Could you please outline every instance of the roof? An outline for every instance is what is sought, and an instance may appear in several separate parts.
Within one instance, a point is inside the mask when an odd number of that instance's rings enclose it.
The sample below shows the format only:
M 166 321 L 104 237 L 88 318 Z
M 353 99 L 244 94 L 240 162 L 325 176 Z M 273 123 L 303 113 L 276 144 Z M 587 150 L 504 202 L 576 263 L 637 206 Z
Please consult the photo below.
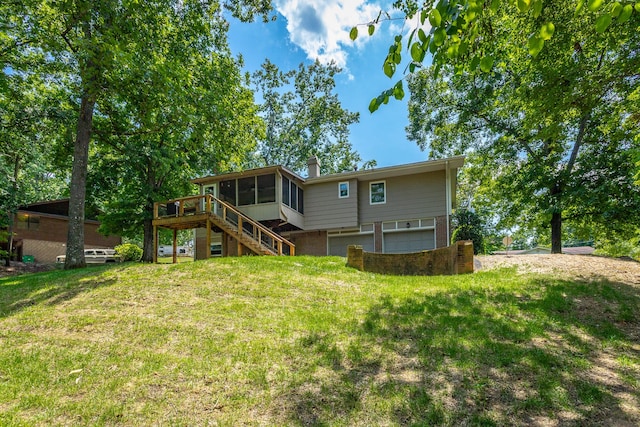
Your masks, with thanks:
M 202 184 L 215 182 L 228 179 L 271 173 L 279 171 L 294 177 L 308 185 L 334 181 L 342 181 L 351 179 L 368 180 L 374 180 L 419 173 L 423 173 L 454 168 L 458 168 L 463 167 L 465 156 L 456 156 L 450 158 L 431 160 L 421 162 L 377 168 L 323 175 L 312 178 L 303 178 L 285 167 L 281 166 L 271 166 L 260 168 L 254 168 L 238 172 L 234 172 L 198 178 L 191 181 L 195 184 Z
M 279 171 L 291 176 L 302 182 L 306 181 L 301 176 L 283 166 L 269 166 L 265 167 L 248 169 L 241 171 L 208 176 L 194 179 L 191 183 L 198 184 L 206 184 L 220 181 L 230 179 L 267 174 Z
M 423 173 L 454 168 L 458 168 L 463 167 L 465 156 L 457 156 L 451 158 L 432 160 L 400 165 L 356 171 L 352 171 L 334 174 L 322 175 L 318 177 L 305 179 L 305 183 L 308 185 L 333 181 L 341 181 L 351 179 L 374 180 L 419 173 Z
M 24 211 L 41 213 L 57 215 L 64 216 L 68 216 L 69 206 L 69 198 L 64 199 L 45 201 L 35 203 L 19 207 L 19 211 Z
M 17 211 L 48 215 L 68 218 L 69 212 L 69 205 L 70 199 L 68 198 L 63 199 L 44 201 L 33 203 L 28 205 L 20 206 Z M 97 217 L 98 213 L 95 210 L 89 209 L 85 206 L 85 220 L 88 221 L 97 222 Z

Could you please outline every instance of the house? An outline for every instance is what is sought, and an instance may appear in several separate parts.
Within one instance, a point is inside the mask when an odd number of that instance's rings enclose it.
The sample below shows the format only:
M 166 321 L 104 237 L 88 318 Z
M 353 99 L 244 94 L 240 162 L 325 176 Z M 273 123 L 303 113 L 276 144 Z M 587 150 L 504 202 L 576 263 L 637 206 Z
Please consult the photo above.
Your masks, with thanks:
M 18 259 L 23 260 L 23 256 L 32 257 L 35 262 L 42 263 L 55 263 L 58 255 L 65 254 L 67 237 L 68 221 L 69 199 L 62 199 L 36 203 L 25 206 L 19 208 L 14 218 L 13 233 L 14 231 L 13 245 Z M 85 248 L 112 248 L 121 243 L 121 238 L 117 236 L 106 237 L 97 232 L 100 223 L 92 218 L 84 221 Z
M 362 245 L 366 251 L 385 253 L 406 253 L 443 247 L 449 244 L 451 235 L 450 218 L 455 201 L 457 171 L 463 165 L 464 157 L 441 159 L 395 166 L 325 175 L 321 175 L 318 160 L 314 157 L 309 160 L 308 176 L 304 178 L 282 166 L 273 166 L 199 178 L 192 181 L 200 187 L 200 195 L 169 201 L 156 206 L 154 226 L 177 229 L 196 228 L 195 259 L 209 258 L 212 248 L 222 248 L 222 255 L 238 255 L 247 250 L 258 253 L 289 253 L 315 255 L 346 255 L 348 244 Z M 250 236 L 259 244 L 251 248 Z

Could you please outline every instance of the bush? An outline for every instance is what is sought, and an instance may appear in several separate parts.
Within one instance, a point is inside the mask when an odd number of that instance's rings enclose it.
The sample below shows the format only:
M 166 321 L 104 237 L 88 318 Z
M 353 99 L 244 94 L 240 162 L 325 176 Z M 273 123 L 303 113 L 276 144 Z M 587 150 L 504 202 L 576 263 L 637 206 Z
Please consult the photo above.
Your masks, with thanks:
M 602 255 L 612 257 L 629 257 L 640 261 L 640 238 L 635 237 L 628 240 L 614 240 L 603 242 L 599 242 L 596 246 L 595 255 Z
M 457 210 L 453 217 L 454 227 L 454 231 L 452 237 L 452 243 L 461 240 L 470 240 L 473 242 L 474 250 L 474 254 L 485 253 L 484 228 L 482 221 L 479 215 L 472 211 L 461 209 L 462 210 Z
M 116 252 L 121 258 L 122 261 L 136 261 L 134 262 L 140 261 L 141 257 L 142 257 L 143 251 L 140 247 L 134 244 L 130 243 L 124 243 L 126 244 L 119 245 L 114 248 Z

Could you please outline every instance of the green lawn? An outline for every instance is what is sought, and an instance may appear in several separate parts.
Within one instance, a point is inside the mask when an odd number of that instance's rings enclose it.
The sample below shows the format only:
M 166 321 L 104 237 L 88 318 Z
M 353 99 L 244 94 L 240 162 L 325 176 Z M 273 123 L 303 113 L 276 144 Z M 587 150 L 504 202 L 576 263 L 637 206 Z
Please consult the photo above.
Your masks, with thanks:
M 640 401 L 640 289 L 619 283 L 560 280 L 546 275 L 516 275 L 512 269 L 452 277 L 402 277 L 374 275 L 346 268 L 344 258 L 281 257 L 242 257 L 166 265 L 127 264 L 0 278 L 0 426 L 62 425 L 365 425 L 638 425 Z

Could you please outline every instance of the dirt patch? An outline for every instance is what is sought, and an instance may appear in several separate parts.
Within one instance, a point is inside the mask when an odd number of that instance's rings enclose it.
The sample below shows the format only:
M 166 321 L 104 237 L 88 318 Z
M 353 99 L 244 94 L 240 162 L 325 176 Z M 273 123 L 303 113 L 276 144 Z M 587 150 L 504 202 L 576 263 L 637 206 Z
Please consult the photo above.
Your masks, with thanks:
M 27 273 L 31 273 L 54 270 L 56 266 L 52 264 L 27 263 L 17 262 L 11 262 L 9 267 L 4 266 L 4 261 L 1 261 L 3 265 L 0 265 L 0 277 L 11 276 L 23 274 Z
M 476 271 L 487 270 L 508 267 L 516 267 L 518 274 L 538 273 L 545 274 L 554 274 L 561 278 L 574 279 L 582 279 L 588 281 L 606 279 L 612 282 L 617 282 L 640 287 L 640 263 L 635 261 L 595 256 L 555 254 L 553 255 L 500 255 L 478 256 L 475 263 Z

